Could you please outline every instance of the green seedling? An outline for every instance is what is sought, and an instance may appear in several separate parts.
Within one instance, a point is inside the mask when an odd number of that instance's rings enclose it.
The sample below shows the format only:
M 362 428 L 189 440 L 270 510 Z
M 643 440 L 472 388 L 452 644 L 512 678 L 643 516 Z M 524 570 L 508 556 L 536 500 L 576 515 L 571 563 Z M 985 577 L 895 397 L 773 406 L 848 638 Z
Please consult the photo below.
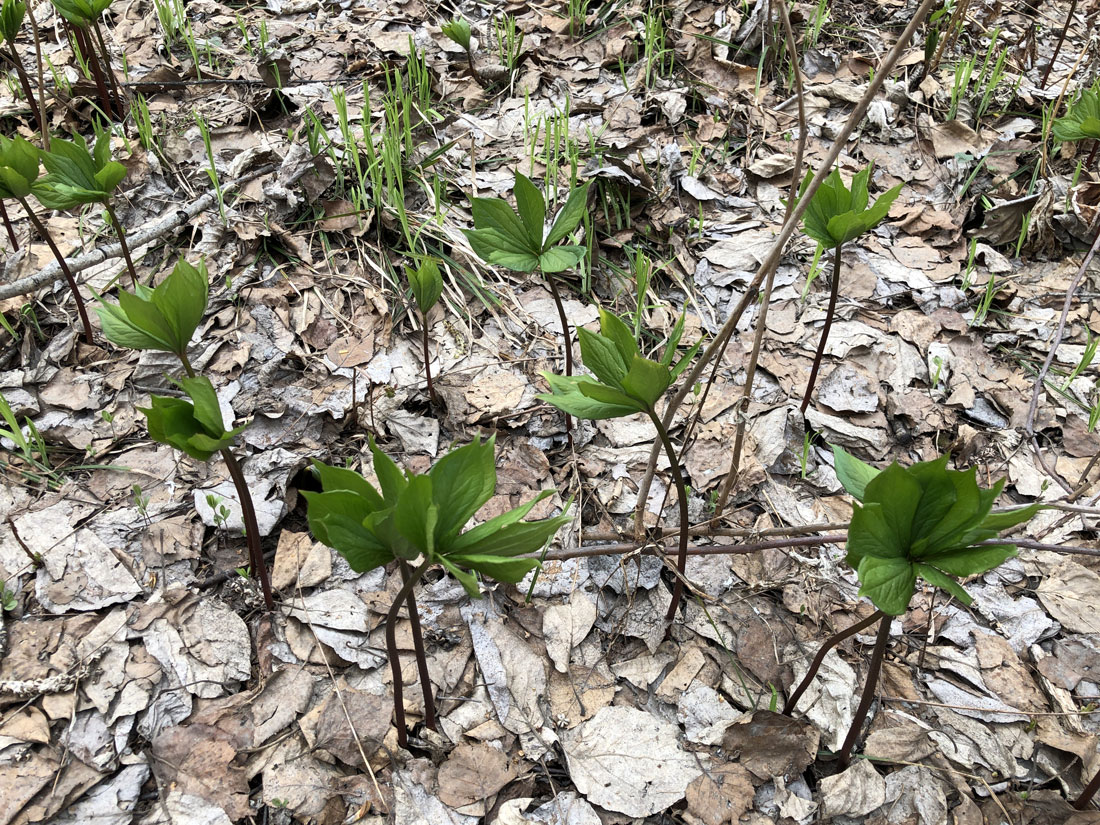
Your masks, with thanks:
M 223 223 L 227 223 L 227 219 L 223 194 L 213 152 L 209 127 L 205 120 L 197 109 L 193 109 L 193 116 L 202 138 L 208 161 L 208 165 L 205 171 L 215 191 Z
M 476 67 L 473 55 L 472 32 L 469 24 L 463 17 L 456 17 L 441 26 L 441 30 L 444 35 L 465 50 L 471 77 L 480 85 L 485 86 L 484 80 Z
M 99 92 L 103 111 L 109 118 L 113 109 L 121 120 L 125 115 L 123 101 L 120 91 L 120 87 L 111 64 L 110 56 L 99 21 L 102 14 L 110 5 L 113 0 L 50 0 L 57 12 L 73 27 L 73 33 L 82 53 L 87 58 Z M 108 80 L 112 87 L 113 97 L 108 94 L 103 79 L 103 67 L 105 67 Z M 91 36 L 93 32 L 98 46 L 98 55 L 92 45 Z
M 0 609 L 5 612 L 12 612 L 18 607 L 18 593 L 16 589 L 9 588 L 5 583 L 0 586 Z
M 1089 139 L 1095 141 L 1084 166 L 1091 167 L 1097 153 L 1097 148 L 1100 144 L 1100 81 L 1090 89 L 1084 91 L 1063 117 L 1056 119 L 1053 124 L 1052 133 L 1056 140 L 1063 142 L 1074 142 Z
M 148 506 L 150 502 L 150 496 L 144 493 L 142 487 L 137 483 L 132 486 L 132 496 L 135 506 L 148 527 L 150 520 L 148 514 Z
M 24 68 L 16 46 L 16 40 L 27 10 L 25 3 L 20 0 L 5 0 L 0 7 L 0 35 L 7 48 L 7 55 L 16 72 L 25 98 L 38 126 L 40 134 L 44 136 L 43 141 L 48 139 L 44 117 L 35 98 L 31 82 Z
M 1061 388 L 1064 392 L 1075 379 L 1092 364 L 1096 354 L 1100 338 L 1094 338 L 1090 329 L 1086 327 L 1087 340 L 1083 350 L 1082 355 L 1078 362 L 1063 382 Z
M 677 349 L 684 330 L 685 318 L 682 314 L 672 332 L 660 360 L 655 361 L 643 356 L 629 327 L 616 315 L 600 309 L 600 334 L 582 328 L 578 331 L 583 363 L 594 375 L 565 376 L 543 372 L 552 392 L 538 397 L 570 415 L 586 419 L 600 420 L 645 413 L 653 424 L 667 456 L 678 496 L 680 524 L 677 566 L 679 570 L 666 620 L 669 624 L 675 616 L 682 596 L 684 574 L 686 569 L 689 522 L 687 490 L 677 453 L 656 409 L 657 403 L 693 359 L 701 344 L 697 342 L 677 361 Z
M 848 531 L 846 562 L 856 570 L 860 583 L 859 595 L 867 596 L 877 609 L 872 616 L 826 641 L 803 681 L 788 702 L 784 712 L 790 713 L 815 673 L 825 652 L 846 637 L 878 621 L 877 637 L 861 700 L 839 755 L 841 767 L 846 767 L 871 703 L 889 635 L 890 620 L 905 613 L 914 594 L 918 579 L 944 590 L 967 606 L 973 600 L 957 579 L 992 570 L 1016 554 L 1016 545 L 995 539 L 1000 532 L 1030 519 L 1043 506 L 1039 503 L 994 514 L 991 509 L 1004 484 L 1003 479 L 987 490 L 977 486 L 976 467 L 964 472 L 947 470 L 948 456 L 903 468 L 895 462 L 881 472 L 834 446 L 836 474 L 844 487 L 857 500 Z
M 225 530 L 231 513 L 229 508 L 221 497 L 215 494 L 211 493 L 206 496 L 207 505 L 211 508 L 216 527 Z
M 834 259 L 833 275 L 826 318 L 801 407 L 803 414 L 807 409 L 823 357 L 835 311 L 839 290 L 841 253 L 843 244 L 858 237 L 880 223 L 886 216 L 890 207 L 900 192 L 901 184 L 883 194 L 869 207 L 868 183 L 873 167 L 873 163 L 853 176 L 850 190 L 843 184 L 838 168 L 833 170 L 814 195 L 805 213 L 803 228 L 806 234 L 823 246 L 833 249 Z M 799 199 L 803 196 L 813 176 L 808 173 L 800 189 Z
M 400 665 L 395 634 L 397 616 L 402 606 L 408 607 L 425 707 L 425 724 L 435 729 L 434 706 L 413 590 L 430 565 L 440 565 L 460 582 L 472 599 L 481 596 L 475 574 L 514 584 L 539 565 L 530 554 L 538 552 L 569 518 L 564 515 L 537 521 L 522 521 L 536 503 L 554 493 L 548 489 L 526 504 L 495 517 L 471 530 L 462 529 L 496 490 L 495 437 L 452 450 L 424 474 L 404 472 L 370 440 L 374 468 L 381 492 L 357 472 L 316 462 L 313 467 L 321 482 L 323 493 L 302 491 L 308 502 L 308 524 L 315 538 L 344 556 L 352 568 L 360 573 L 397 561 L 404 581 L 386 617 L 386 643 L 393 675 L 394 708 L 399 744 L 407 746 Z
M 120 290 L 118 306 L 104 302 L 97 309 L 105 336 L 116 345 L 139 350 L 152 350 L 173 353 L 180 361 L 186 376 L 174 382 L 190 399 L 152 395 L 150 408 L 138 408 L 146 416 L 150 438 L 175 448 L 200 461 L 207 461 L 218 452 L 224 461 L 240 500 L 251 567 L 259 576 L 267 609 L 274 609 L 269 576 L 263 556 L 256 513 L 248 485 L 231 447 L 245 425 L 226 431 L 215 390 L 208 379 L 195 373 L 187 354 L 187 347 L 205 312 L 209 290 L 208 274 L 204 265 L 195 267 L 181 259 L 167 277 L 155 289 L 138 284 L 135 294 Z
M 33 468 L 34 472 L 23 473 L 30 479 L 36 481 L 46 479 L 52 489 L 52 482 L 56 482 L 56 474 L 51 466 L 45 442 L 29 418 L 23 418 L 29 435 L 25 434 L 6 398 L 0 392 L 0 417 L 6 426 L 0 428 L 0 437 L 10 440 L 16 448 L 23 462 Z
M 432 403 L 438 405 L 439 400 L 434 388 L 431 375 L 427 315 L 439 300 L 442 294 L 443 282 L 438 265 L 434 259 L 424 258 L 416 269 L 406 267 L 405 271 L 421 316 L 424 367 L 429 396 Z
M 38 217 L 26 198 L 35 191 L 39 175 L 39 150 L 18 135 L 13 140 L 0 135 L 0 198 L 12 198 L 20 204 L 37 232 L 46 242 L 58 263 L 76 303 L 87 343 L 91 346 L 93 339 L 90 322 L 74 276 L 48 230 Z
M 111 158 L 108 133 L 99 132 L 91 152 L 81 135 L 72 142 L 55 138 L 51 143 L 51 152 L 41 152 L 41 160 L 47 171 L 46 175 L 31 187 L 36 197 L 48 209 L 67 210 L 83 204 L 97 203 L 102 205 L 119 241 L 133 285 L 137 286 L 137 274 L 126 239 L 126 233 L 111 203 L 111 195 L 127 174 L 126 167 Z
M 518 213 L 502 198 L 474 198 L 471 204 L 475 230 L 464 230 L 474 251 L 484 260 L 520 272 L 541 271 L 546 278 L 559 315 L 564 343 L 565 376 L 572 376 L 572 346 L 568 323 L 554 274 L 578 265 L 587 251 L 584 246 L 559 243 L 575 230 L 585 210 L 589 183 L 570 191 L 565 204 L 547 231 L 546 226 L 547 202 L 543 195 L 529 178 L 517 172 L 514 186 Z M 571 423 L 567 421 L 567 431 L 571 434 Z

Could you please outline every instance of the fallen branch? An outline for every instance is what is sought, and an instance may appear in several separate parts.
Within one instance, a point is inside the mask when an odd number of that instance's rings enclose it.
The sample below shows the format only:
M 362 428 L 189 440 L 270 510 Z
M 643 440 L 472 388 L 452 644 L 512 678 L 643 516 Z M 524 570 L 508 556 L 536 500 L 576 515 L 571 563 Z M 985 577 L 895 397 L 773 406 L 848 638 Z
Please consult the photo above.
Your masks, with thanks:
M 127 234 L 131 247 L 136 248 L 159 238 L 180 226 L 187 224 L 200 214 L 213 206 L 217 200 L 217 193 L 211 190 L 183 208 L 169 212 L 143 230 Z M 58 278 L 62 272 L 57 262 L 52 262 L 31 276 L 0 286 L 0 300 L 28 294 Z M 88 252 L 66 259 L 70 271 L 74 274 L 110 259 L 122 257 L 124 248 L 118 243 L 107 243 L 96 247 Z M 279 166 L 272 164 L 255 169 L 223 186 L 223 194 L 230 189 L 275 171 Z

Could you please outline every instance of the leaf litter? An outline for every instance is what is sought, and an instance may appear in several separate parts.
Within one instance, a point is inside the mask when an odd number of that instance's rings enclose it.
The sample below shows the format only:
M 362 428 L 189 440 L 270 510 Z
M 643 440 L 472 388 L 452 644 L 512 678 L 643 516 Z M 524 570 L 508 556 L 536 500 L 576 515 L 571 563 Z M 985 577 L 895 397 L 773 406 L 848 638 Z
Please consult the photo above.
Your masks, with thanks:
M 121 357 L 76 342 L 48 254 L 36 245 L 6 258 L 4 285 L 39 276 L 37 288 L 5 293 L 0 305 L 20 339 L 7 338 L 0 388 L 20 423 L 29 418 L 48 444 L 51 472 L 30 477 L 8 437 L 0 512 L 0 581 L 16 600 L 2 615 L 6 645 L 0 671 L 0 822 L 218 823 L 240 821 L 453 823 L 738 822 L 1094 822 L 1096 814 L 1064 806 L 1098 770 L 1097 557 L 1023 549 L 1017 561 L 967 582 L 971 609 L 926 589 L 895 626 L 861 761 L 838 773 L 818 753 L 838 748 L 852 716 L 872 637 L 856 635 L 828 654 L 795 720 L 773 712 L 772 697 L 791 692 L 821 640 L 857 621 L 864 607 L 838 544 L 690 559 L 687 616 L 665 640 L 666 565 L 650 554 L 549 560 L 538 578 L 470 601 L 449 578 L 427 579 L 417 593 L 444 733 L 418 730 L 412 754 L 395 749 L 381 625 L 400 578 L 380 571 L 359 575 L 307 533 L 298 488 L 310 459 L 365 464 L 367 431 L 418 473 L 451 443 L 496 431 L 504 456 L 484 520 L 555 487 L 539 518 L 573 500 L 576 522 L 558 541 L 568 550 L 590 535 L 627 537 L 654 431 L 642 418 L 578 427 L 571 456 L 560 417 L 542 407 L 540 370 L 558 369 L 560 321 L 542 282 L 481 265 L 465 240 L 471 196 L 510 197 L 516 170 L 564 194 L 573 173 L 553 151 L 557 139 L 583 148 L 575 179 L 601 191 L 583 235 L 614 266 L 595 266 L 563 288 L 569 326 L 595 330 L 598 305 L 642 313 L 643 326 L 668 334 L 681 308 L 689 309 L 688 343 L 719 329 L 774 242 L 794 170 L 798 122 L 774 44 L 765 0 L 739 8 L 583 7 L 582 38 L 556 10 L 508 6 L 525 39 L 518 67 L 496 66 L 502 13 L 469 6 L 482 72 L 507 82 L 479 87 L 423 3 L 391 4 L 372 18 L 345 4 L 271 3 L 264 9 L 191 2 L 185 10 L 201 64 L 137 7 L 115 11 L 106 29 L 159 126 L 155 149 L 115 134 L 111 147 L 129 169 L 118 210 L 127 228 L 153 227 L 204 195 L 188 233 L 134 238 L 139 272 L 148 281 L 183 252 L 206 255 L 216 286 L 193 360 L 211 374 L 226 421 L 254 420 L 241 439 L 280 606 L 265 617 L 246 578 L 239 503 L 224 470 L 150 445 L 134 408 L 169 388 L 159 356 Z M 1037 40 L 1027 13 L 984 4 L 964 21 L 979 50 L 1031 33 L 1033 51 L 1006 49 L 1009 80 L 970 91 L 949 118 L 960 49 L 923 77 L 924 43 L 915 40 L 839 160 L 845 182 L 872 160 L 874 193 L 905 184 L 885 223 L 844 249 L 843 295 L 805 422 L 796 410 L 825 316 L 828 275 L 807 283 L 814 247 L 798 233 L 776 276 L 753 394 L 741 402 L 757 307 L 742 317 L 687 457 L 693 523 L 703 522 L 726 472 L 739 421 L 747 421 L 746 448 L 724 523 L 752 542 L 773 529 L 848 520 L 827 441 L 881 465 L 927 460 L 948 449 L 988 480 L 1009 478 L 1002 506 L 1038 498 L 1071 506 L 1038 515 L 1025 534 L 1048 544 L 1096 545 L 1096 369 L 1083 359 L 1100 328 L 1094 268 L 1076 296 L 1035 413 L 1028 402 L 1095 212 L 1095 185 L 1067 142 L 1046 163 L 1039 195 L 1026 184 L 1043 137 L 1038 105 L 1084 86 L 1069 55 L 1085 33 L 1075 22 L 1044 89 L 1040 79 L 1069 3 L 1047 7 Z M 409 35 L 426 61 L 438 118 L 409 155 L 410 168 L 440 177 L 406 198 L 409 209 L 449 252 L 441 303 L 421 321 L 401 286 L 401 231 L 392 211 L 360 211 L 337 181 L 350 171 L 332 88 L 343 88 L 349 122 L 378 129 L 383 66 L 408 66 Z M 795 4 L 807 114 L 806 164 L 817 169 L 913 2 L 873 9 L 836 2 L 812 39 L 818 4 Z M 105 227 L 92 211 L 49 218 L 68 253 Z M 676 525 L 664 460 L 645 504 L 650 524 Z M 420 323 L 428 323 L 442 414 L 428 408 L 418 351 Z M 637 309 L 628 255 L 641 246 L 660 264 Z M 193 108 L 210 123 L 215 166 L 228 195 L 221 218 Z M 97 291 L 107 290 L 122 264 L 99 257 L 81 273 Z M 397 625 L 405 683 L 417 681 L 408 616 Z M 46 39 L 45 55 L 77 81 L 67 40 Z M 283 85 L 263 82 L 268 50 L 277 53 Z M 64 119 L 86 117 L 79 80 Z M 661 19 L 667 40 L 655 50 L 644 23 Z M 327 131 L 313 149 L 303 137 L 313 116 Z M 973 116 L 987 90 L 1001 116 Z M 690 397 L 672 432 L 678 441 L 695 406 Z M 417 690 L 405 691 L 409 715 L 423 714 Z M 10 121 L 15 100 L 2 89 L 0 109 Z M 222 524 L 209 493 L 224 500 L 230 515 Z M 270 166 L 234 191 L 226 182 Z

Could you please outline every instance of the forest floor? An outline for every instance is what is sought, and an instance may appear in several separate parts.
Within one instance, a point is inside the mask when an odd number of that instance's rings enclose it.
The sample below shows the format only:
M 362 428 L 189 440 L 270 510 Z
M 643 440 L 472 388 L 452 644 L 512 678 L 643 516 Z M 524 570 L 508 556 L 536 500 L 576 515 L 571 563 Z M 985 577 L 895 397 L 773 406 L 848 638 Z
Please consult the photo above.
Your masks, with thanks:
M 223 461 L 199 462 L 150 439 L 142 413 L 152 393 L 171 394 L 172 358 L 82 340 L 73 302 L 59 277 L 20 287 L 53 261 L 17 204 L 5 203 L 21 249 L 2 236 L 0 391 L 29 441 L 2 438 L 0 508 L 3 657 L 0 661 L 0 825 L 12 823 L 545 823 L 867 823 L 896 825 L 1098 823 L 1100 811 L 1069 808 L 1100 765 L 1100 486 L 1097 370 L 1090 363 L 1100 329 L 1100 267 L 1082 268 L 1100 195 L 1092 147 L 1053 142 L 1049 123 L 1099 71 L 1094 3 L 951 2 L 908 43 L 836 163 L 846 181 L 872 161 L 871 197 L 903 184 L 885 222 L 843 248 L 838 307 L 816 389 L 800 412 L 829 299 L 831 256 L 797 230 L 776 269 L 749 399 L 742 403 L 762 308 L 754 279 L 780 230 L 804 130 L 804 171 L 816 172 L 916 8 L 914 0 L 790 4 L 804 88 L 801 123 L 783 30 L 767 3 L 572 0 L 566 5 L 268 0 L 268 4 L 116 0 L 103 26 L 129 105 L 110 146 L 128 171 L 115 200 L 144 283 L 156 283 L 181 256 L 210 270 L 210 305 L 190 351 L 235 422 L 252 421 L 237 441 L 276 589 L 276 610 L 265 611 L 249 572 L 239 504 Z M 646 417 L 572 423 L 537 397 L 562 361 L 561 326 L 545 278 L 485 265 L 467 241 L 472 197 L 511 197 L 516 173 L 528 174 L 558 207 L 573 186 L 590 183 L 588 209 L 576 235 L 589 254 L 560 278 L 570 325 L 595 329 L 600 306 L 635 323 L 648 350 L 686 313 L 685 343 L 710 342 L 743 299 L 745 309 L 704 395 L 710 367 L 673 421 L 698 549 L 724 542 L 731 552 L 691 555 L 685 606 L 664 640 L 672 577 L 669 559 L 634 544 L 634 515 L 656 434 Z M 382 623 L 402 580 L 394 568 L 359 573 L 309 534 L 304 496 L 312 458 L 370 473 L 368 435 L 403 467 L 423 473 L 449 446 L 496 433 L 498 485 L 480 520 L 553 490 L 531 515 L 571 514 L 534 584 L 486 585 L 478 601 L 437 568 L 417 592 L 441 725 L 427 731 L 407 619 L 398 624 L 411 747 L 397 746 Z M 852 768 L 835 765 L 868 669 L 873 629 L 832 651 L 792 719 L 776 714 L 823 640 L 873 613 L 843 555 L 852 500 L 837 480 L 830 444 L 881 468 L 950 455 L 953 468 L 976 466 L 983 486 L 1006 478 L 1001 507 L 1041 500 L 1052 504 L 1012 533 L 1039 546 L 966 583 L 971 607 L 925 585 L 893 625 L 874 705 Z M 100 209 L 40 214 L 75 268 L 90 307 L 129 283 Z M 49 128 L 93 136 L 95 86 L 81 76 L 53 8 L 38 2 Z M 426 395 L 420 324 L 404 275 L 425 254 L 439 259 L 446 289 L 426 320 L 438 407 Z M 647 528 L 679 524 L 668 461 L 661 461 L 642 508 Z M 0 87 L 2 130 L 34 139 L 35 125 L 12 83 Z M 472 23 L 479 80 L 440 26 L 458 13 Z M 18 52 L 35 77 L 33 42 L 24 26 Z M 206 195 L 205 208 L 175 224 L 172 217 Z M 1075 14 L 1047 76 L 1069 10 Z

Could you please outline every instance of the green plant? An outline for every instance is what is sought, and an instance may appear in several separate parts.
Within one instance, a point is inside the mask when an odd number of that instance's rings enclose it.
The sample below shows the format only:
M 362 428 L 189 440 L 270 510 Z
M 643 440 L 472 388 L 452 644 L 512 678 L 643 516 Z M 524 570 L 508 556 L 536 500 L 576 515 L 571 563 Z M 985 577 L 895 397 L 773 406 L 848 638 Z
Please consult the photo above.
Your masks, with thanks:
M 224 199 L 218 174 L 208 125 L 198 110 L 194 108 L 193 116 L 202 138 L 208 161 L 208 165 L 205 170 L 214 188 L 219 206 L 219 211 L 224 224 L 227 220 Z
M 681 315 L 670 336 L 660 360 L 656 361 L 644 357 L 630 329 L 618 316 L 601 309 L 599 334 L 580 327 L 578 332 L 583 362 L 594 376 L 562 376 L 543 372 L 552 390 L 537 397 L 578 418 L 599 420 L 644 413 L 652 422 L 668 458 L 678 496 L 680 524 L 676 582 L 666 620 L 670 623 L 676 614 L 683 590 L 683 578 L 686 568 L 689 522 L 687 490 L 677 453 L 656 408 L 657 403 L 691 361 L 701 344 L 699 340 L 677 361 L 677 349 L 684 330 L 685 317 Z
M 0 37 L 7 46 L 7 55 L 17 74 L 24 96 L 37 124 L 44 141 L 49 139 L 43 114 L 35 98 L 30 80 L 24 68 L 16 47 L 16 40 L 26 12 L 26 4 L 20 0 L 5 0 L 0 7 Z
M 137 274 L 126 239 L 126 233 L 111 203 L 111 195 L 128 173 L 124 165 L 111 159 L 109 134 L 99 131 L 93 150 L 89 151 L 87 144 L 79 134 L 73 142 L 54 138 L 51 144 L 51 151 L 41 153 L 41 160 L 47 171 L 46 175 L 31 187 L 36 197 L 46 208 L 64 210 L 83 204 L 98 203 L 102 205 L 118 238 L 133 285 L 137 285 Z
M 559 315 L 564 343 L 565 375 L 572 376 L 572 347 L 568 323 L 554 274 L 577 265 L 587 252 L 584 246 L 559 243 L 575 229 L 585 210 L 589 184 L 573 189 L 550 227 L 546 229 L 547 201 L 532 181 L 521 173 L 516 173 L 514 188 L 518 213 L 502 198 L 474 198 L 471 203 L 475 230 L 464 230 L 475 253 L 488 262 L 521 272 L 540 271 L 546 278 Z M 567 431 L 571 432 L 571 423 L 567 421 Z
M 984 291 L 972 318 L 968 326 L 972 326 L 979 325 L 985 322 L 994 299 L 1000 290 L 998 286 L 994 275 L 990 272 Z
M 839 480 L 856 501 L 848 530 L 846 562 L 856 570 L 860 583 L 859 595 L 868 597 L 878 610 L 858 625 L 860 630 L 879 621 L 876 641 L 862 697 L 839 755 L 841 766 L 846 766 L 870 706 L 889 635 L 891 618 L 904 614 L 914 594 L 918 577 L 969 605 L 973 600 L 956 579 L 987 572 L 1016 554 L 1016 545 L 995 539 L 1000 532 L 1027 520 L 1042 507 L 1041 503 L 992 514 L 991 509 L 1004 484 L 1003 479 L 987 490 L 977 486 L 976 467 L 964 472 L 947 470 L 948 455 L 904 468 L 895 462 L 881 472 L 834 446 L 835 466 Z M 788 714 L 817 669 L 813 666 L 783 712 Z M 856 631 L 852 628 L 826 641 L 823 650 Z
M 247 482 L 231 449 L 236 436 L 245 429 L 246 424 L 227 431 L 216 394 L 208 378 L 196 374 L 187 355 L 188 344 L 204 315 L 208 300 L 209 282 L 205 265 L 194 267 L 181 258 L 172 271 L 155 289 L 138 284 L 134 294 L 120 289 L 118 306 L 102 301 L 97 309 L 105 336 L 116 345 L 139 350 L 153 350 L 173 353 L 180 361 L 186 376 L 174 382 L 190 399 L 152 395 L 150 408 L 138 408 L 146 416 L 149 433 L 153 440 L 173 447 L 200 461 L 207 461 L 217 452 L 223 458 L 238 495 L 242 511 L 251 569 L 258 573 L 267 609 L 274 609 L 269 577 L 263 556 L 255 510 Z
M 18 607 L 18 592 L 14 589 L 10 589 L 5 582 L 4 584 L 0 584 L 0 610 L 7 612 L 12 612 Z
M 93 341 L 92 331 L 83 300 L 72 272 L 49 232 L 26 199 L 35 189 L 39 174 L 39 150 L 17 135 L 13 140 L 0 135 L 0 198 L 12 198 L 20 203 L 36 231 L 46 242 L 58 263 L 76 303 L 87 343 L 91 345 Z
M 150 500 L 150 496 L 144 493 L 140 485 L 135 483 L 132 487 L 132 497 L 135 505 L 146 524 L 149 525 L 148 507 Z
M 664 13 L 660 8 L 653 8 L 645 13 L 642 23 L 643 49 L 643 60 L 645 67 L 645 84 L 648 89 L 655 77 L 666 77 L 672 72 L 674 61 L 674 52 L 667 44 Z
M 6 398 L 0 392 L 0 415 L 7 427 L 0 427 L 0 436 L 13 442 L 23 462 L 34 469 L 30 471 L 21 471 L 24 476 L 33 481 L 45 481 L 48 487 L 52 489 L 58 485 L 58 480 L 55 472 L 51 466 L 45 442 L 29 418 L 23 419 L 29 436 L 23 432 L 11 407 Z
M 523 54 L 524 32 L 518 27 L 515 17 L 506 13 L 494 21 L 494 32 L 497 43 L 497 52 L 500 64 L 507 68 L 510 74 L 514 73 L 518 67 Z
M 1093 146 L 1085 163 L 1085 167 L 1091 167 L 1100 145 L 1100 80 L 1089 89 L 1084 90 L 1064 116 L 1055 120 L 1051 130 L 1054 138 L 1062 142 L 1073 142 L 1089 139 L 1093 139 Z
M 844 185 L 838 169 L 834 168 L 814 195 L 805 213 L 803 227 L 806 234 L 823 246 L 833 249 L 833 275 L 826 318 L 801 407 L 803 414 L 808 406 L 826 346 L 834 315 L 839 291 L 841 254 L 843 244 L 858 237 L 878 224 L 886 217 L 890 207 L 900 192 L 902 183 L 882 194 L 869 208 L 868 182 L 873 168 L 872 163 L 853 177 L 850 189 Z M 808 174 L 800 188 L 798 199 L 804 195 L 813 175 Z
M 472 34 L 470 24 L 463 17 L 456 17 L 441 26 L 441 30 L 444 35 L 461 47 L 465 51 L 471 76 L 479 85 L 485 86 L 484 80 L 476 67 L 473 55 Z
M 1095 357 L 1100 339 L 1092 336 L 1091 329 L 1086 327 L 1087 340 L 1083 350 L 1082 355 L 1078 362 L 1064 381 L 1061 388 L 1063 391 L 1067 389 L 1074 379 L 1078 377 L 1082 372 L 1090 366 Z
M 402 680 L 395 635 L 397 614 L 405 604 L 413 623 L 414 643 L 425 702 L 425 723 L 434 729 L 434 707 L 413 592 L 416 584 L 430 566 L 439 564 L 460 582 L 472 599 L 481 595 L 475 573 L 514 584 L 539 564 L 530 554 L 539 550 L 569 518 L 563 515 L 538 521 L 522 521 L 536 503 L 554 492 L 547 489 L 533 500 L 464 532 L 465 525 L 496 491 L 495 437 L 452 450 L 423 474 L 404 472 L 369 439 L 379 490 L 356 472 L 314 461 L 314 469 L 322 484 L 322 493 L 302 491 L 308 503 L 309 528 L 318 541 L 337 550 L 358 573 L 397 561 L 404 581 L 388 613 L 386 623 L 386 644 L 393 672 L 395 713 L 399 744 L 408 745 L 402 696 Z M 422 561 L 413 569 L 410 564 L 418 559 Z
M 443 282 L 438 265 L 434 259 L 424 258 L 416 269 L 406 267 L 405 271 L 421 316 L 424 366 L 429 397 L 434 405 L 439 403 L 431 378 L 427 314 L 442 296 Z
M 215 525 L 220 529 L 226 529 L 227 524 L 231 511 L 220 496 L 211 493 L 206 496 L 207 505 L 211 508 Z

